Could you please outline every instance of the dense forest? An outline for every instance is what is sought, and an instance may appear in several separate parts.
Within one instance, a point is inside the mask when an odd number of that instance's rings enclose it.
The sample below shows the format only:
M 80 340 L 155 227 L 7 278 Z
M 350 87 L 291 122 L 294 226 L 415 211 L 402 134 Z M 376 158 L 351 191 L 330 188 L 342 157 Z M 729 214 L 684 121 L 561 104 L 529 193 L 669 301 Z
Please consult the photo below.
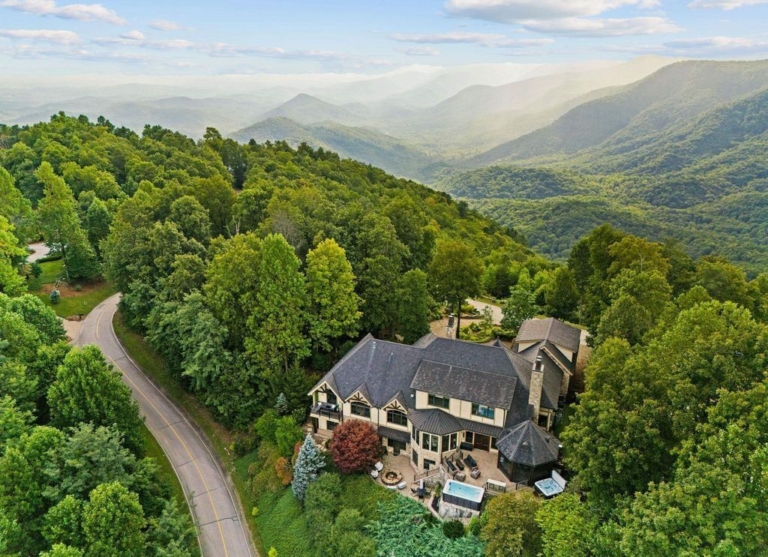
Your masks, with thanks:
M 11 556 L 41 555 L 54 556 L 115 555 L 146 556 L 186 556 L 198 554 L 195 530 L 187 513 L 180 509 L 165 478 L 161 478 L 156 460 L 146 457 L 138 409 L 129 391 L 96 347 L 70 348 L 65 339 L 64 331 L 56 315 L 38 299 L 30 295 L 13 296 L 0 294 L 0 491 L 0 554 Z
M 69 349 L 54 314 L 26 292 L 24 243 L 39 236 L 58 248 L 70 281 L 87 281 L 103 273 L 122 293 L 121 318 L 155 348 L 176 380 L 197 397 L 238 439 L 232 448 L 249 466 L 249 489 L 263 540 L 281 555 L 537 555 L 754 555 L 765 541 L 765 417 L 768 279 L 763 273 L 750 280 L 741 268 L 708 251 L 691 258 L 686 242 L 644 240 L 643 228 L 604 226 L 551 231 L 565 264 L 555 264 L 525 247 L 524 235 L 476 213 L 463 201 L 321 149 L 277 143 L 241 145 L 211 129 L 197 142 L 170 130 L 147 126 L 141 136 L 111 123 L 59 115 L 34 127 L 0 127 L 0 299 L 2 427 L 0 469 L 0 551 L 12 555 L 188 555 L 192 531 L 141 449 L 139 416 L 128 392 L 96 348 Z M 570 491 L 550 501 L 512 495 L 497 497 L 467 529 L 435 522 L 423 508 L 371 483 L 366 475 L 376 432 L 338 430 L 333 441 L 356 449 L 321 456 L 302 431 L 309 404 L 307 389 L 363 334 L 410 343 L 429 331 L 429 321 L 476 295 L 495 297 L 505 307 L 501 329 L 484 320 L 463 330 L 466 339 L 512 338 L 524 318 L 548 314 L 588 327 L 594 349 L 574 411 L 562 433 Z M 511 203 L 527 198 L 545 218 L 549 192 L 579 198 L 596 182 L 607 189 L 611 181 L 558 170 L 492 169 L 475 181 L 454 180 L 462 197 L 475 198 L 484 187 Z M 124 523 L 119 553 L 102 551 L 111 524 Z

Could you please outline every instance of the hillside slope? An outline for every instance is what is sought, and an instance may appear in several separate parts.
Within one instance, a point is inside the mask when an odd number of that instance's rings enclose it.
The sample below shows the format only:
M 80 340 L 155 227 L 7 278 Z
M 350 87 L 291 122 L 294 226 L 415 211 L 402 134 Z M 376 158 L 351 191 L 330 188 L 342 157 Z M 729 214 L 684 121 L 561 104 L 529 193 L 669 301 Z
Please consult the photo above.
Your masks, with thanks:
M 636 149 L 644 143 L 653 141 L 653 135 L 696 117 L 711 109 L 768 87 L 768 61 L 735 62 L 687 61 L 673 64 L 663 68 L 637 83 L 627 86 L 618 93 L 577 106 L 548 126 L 512 141 L 498 146 L 467 161 L 471 166 L 569 156 L 608 142 L 615 149 Z
M 432 172 L 434 166 L 439 164 L 438 160 L 406 142 L 371 129 L 345 126 L 334 122 L 326 122 L 309 125 L 303 125 L 284 117 L 265 120 L 231 134 L 232 138 L 244 144 L 252 139 L 259 143 L 282 140 L 294 146 L 304 142 L 315 148 L 321 148 L 337 152 L 340 156 L 353 159 L 380 167 L 386 171 L 399 176 L 422 180 Z

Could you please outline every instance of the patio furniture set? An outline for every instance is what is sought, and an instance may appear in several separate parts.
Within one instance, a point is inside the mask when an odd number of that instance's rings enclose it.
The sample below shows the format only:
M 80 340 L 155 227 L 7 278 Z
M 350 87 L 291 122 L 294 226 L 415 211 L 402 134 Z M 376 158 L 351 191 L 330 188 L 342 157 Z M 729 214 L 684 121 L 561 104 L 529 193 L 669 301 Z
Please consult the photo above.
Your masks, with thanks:
M 470 476 L 474 479 L 478 479 L 481 474 L 477 461 L 470 455 L 464 456 L 461 450 L 459 450 L 448 458 L 444 459 L 444 463 L 451 477 L 459 481 L 463 481 L 466 477 L 465 469 L 468 469 Z

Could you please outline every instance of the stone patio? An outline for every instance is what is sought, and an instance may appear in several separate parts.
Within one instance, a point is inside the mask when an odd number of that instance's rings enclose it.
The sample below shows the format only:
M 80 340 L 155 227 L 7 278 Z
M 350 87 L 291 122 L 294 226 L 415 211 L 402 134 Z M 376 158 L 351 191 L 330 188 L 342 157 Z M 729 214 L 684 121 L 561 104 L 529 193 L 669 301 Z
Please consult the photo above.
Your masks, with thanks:
M 465 476 L 464 483 L 484 488 L 489 479 L 506 484 L 507 493 L 522 490 L 531 490 L 530 487 L 510 482 L 498 468 L 496 464 L 497 454 L 477 449 L 469 453 L 477 462 L 481 475 L 476 479 L 471 477 L 469 471 L 465 469 Z M 424 479 L 427 483 L 431 483 L 438 479 L 443 483 L 452 477 L 447 474 L 447 470 L 443 467 L 446 473 L 434 472 L 425 477 L 425 473 L 416 473 L 411 465 L 410 454 L 401 454 L 397 456 L 389 453 L 382 460 L 384 470 L 394 469 L 403 474 L 403 480 L 409 485 L 400 493 L 411 496 L 411 487 L 418 483 L 420 479 Z M 428 506 L 429 498 L 424 503 Z M 380 481 L 375 480 L 382 485 Z

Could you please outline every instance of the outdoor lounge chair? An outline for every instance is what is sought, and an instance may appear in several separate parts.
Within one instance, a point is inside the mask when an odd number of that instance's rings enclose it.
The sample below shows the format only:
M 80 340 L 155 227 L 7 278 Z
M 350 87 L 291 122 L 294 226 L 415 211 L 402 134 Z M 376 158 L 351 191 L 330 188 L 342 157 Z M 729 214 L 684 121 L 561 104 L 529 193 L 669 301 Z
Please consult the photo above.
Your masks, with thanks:
M 445 463 L 448 470 L 451 475 L 455 475 L 458 469 L 457 468 L 450 460 L 445 460 Z
M 473 479 L 476 479 L 480 477 L 481 473 L 479 469 L 480 468 L 474 468 L 471 472 L 470 474 Z
M 473 469 L 478 468 L 478 464 L 475 460 L 471 455 L 467 455 L 464 459 L 465 464 L 471 469 Z
M 379 461 L 374 466 L 374 467 L 377 472 L 381 472 L 384 467 L 383 463 Z
M 370 472 L 371 477 L 375 480 L 379 477 L 379 472 L 376 470 L 374 470 Z
M 457 468 L 461 471 L 463 471 L 465 467 L 464 463 L 459 459 L 458 459 L 454 461 L 454 462 Z
M 407 486 L 407 482 L 403 481 L 396 485 L 398 490 L 402 490 Z

